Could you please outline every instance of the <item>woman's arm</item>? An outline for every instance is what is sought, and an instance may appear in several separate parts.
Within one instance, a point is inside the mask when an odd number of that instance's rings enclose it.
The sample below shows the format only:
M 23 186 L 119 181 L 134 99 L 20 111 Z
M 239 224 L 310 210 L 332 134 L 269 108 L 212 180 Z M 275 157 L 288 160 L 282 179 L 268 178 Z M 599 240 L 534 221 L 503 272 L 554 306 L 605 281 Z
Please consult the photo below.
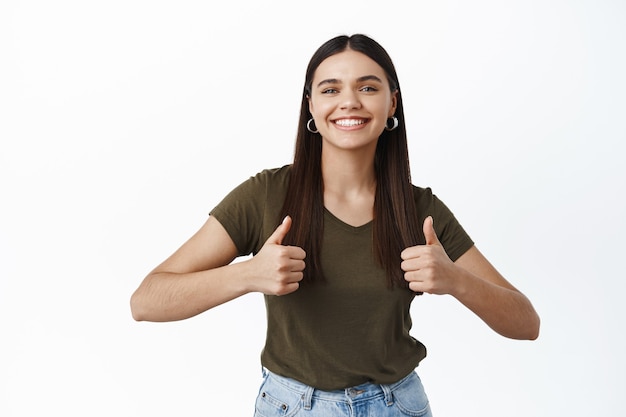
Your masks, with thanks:
M 214 217 L 210 217 L 201 229 L 173 254 L 146 277 L 131 297 L 131 310 L 134 319 L 140 321 L 170 321 L 186 319 L 250 292 L 258 291 L 266 294 L 283 295 L 298 289 L 304 267 L 305 252 L 300 248 L 281 245 L 282 239 L 291 226 L 291 219 L 287 217 L 265 243 L 260 252 L 249 260 L 231 264 L 238 252 L 234 243 L 222 225 Z
M 451 294 L 488 324 L 495 331 L 504 336 L 515 339 L 522 339 L 535 340 L 539 335 L 540 319 L 528 298 L 508 282 L 488 261 L 476 247 L 472 247 L 453 264 L 458 268 L 458 276 L 456 288 Z
M 534 340 L 539 336 L 540 319 L 529 300 L 506 280 L 488 261 L 476 247 L 472 247 L 454 263 L 448 258 L 433 229 L 432 218 L 428 217 L 424 223 L 424 233 L 426 237 L 426 245 L 416 246 L 406 249 L 402 254 L 402 267 L 405 272 L 405 278 L 412 290 L 436 294 L 450 294 L 476 314 L 495 331 L 508 338 Z

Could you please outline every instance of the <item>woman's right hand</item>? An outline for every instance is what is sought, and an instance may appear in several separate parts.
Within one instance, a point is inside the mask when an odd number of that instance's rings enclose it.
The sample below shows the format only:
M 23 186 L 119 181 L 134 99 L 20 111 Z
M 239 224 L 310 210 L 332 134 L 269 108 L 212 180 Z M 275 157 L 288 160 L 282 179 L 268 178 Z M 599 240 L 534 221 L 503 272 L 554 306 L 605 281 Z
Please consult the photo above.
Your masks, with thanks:
M 285 295 L 294 292 L 299 288 L 299 284 L 303 277 L 306 253 L 302 248 L 295 246 L 282 246 L 282 241 L 291 228 L 292 222 L 291 216 L 287 216 L 266 241 L 260 251 L 252 258 L 248 262 L 253 271 L 253 279 L 249 282 L 250 290 L 260 292 L 267 295 Z
M 254 257 L 246 261 L 231 263 L 237 256 L 237 248 L 225 229 L 215 218 L 209 217 L 204 226 L 172 255 L 150 273 L 143 281 L 131 297 L 131 308 L 133 317 L 137 320 L 158 321 L 170 321 L 188 318 L 250 292 L 259 292 L 269 295 L 284 295 L 296 291 L 303 276 L 305 252 L 300 247 L 282 245 L 282 241 L 291 226 L 291 217 L 286 217 Z

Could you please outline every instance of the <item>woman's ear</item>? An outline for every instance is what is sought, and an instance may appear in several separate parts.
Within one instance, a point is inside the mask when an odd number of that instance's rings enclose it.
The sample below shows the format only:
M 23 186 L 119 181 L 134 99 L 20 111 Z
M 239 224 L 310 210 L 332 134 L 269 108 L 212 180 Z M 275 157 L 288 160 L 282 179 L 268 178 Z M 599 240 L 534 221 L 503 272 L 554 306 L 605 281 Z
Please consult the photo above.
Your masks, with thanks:
M 395 90 L 391 92 L 391 104 L 389 112 L 388 117 L 393 117 L 397 108 L 397 103 L 398 99 L 397 97 L 399 92 L 396 88 Z

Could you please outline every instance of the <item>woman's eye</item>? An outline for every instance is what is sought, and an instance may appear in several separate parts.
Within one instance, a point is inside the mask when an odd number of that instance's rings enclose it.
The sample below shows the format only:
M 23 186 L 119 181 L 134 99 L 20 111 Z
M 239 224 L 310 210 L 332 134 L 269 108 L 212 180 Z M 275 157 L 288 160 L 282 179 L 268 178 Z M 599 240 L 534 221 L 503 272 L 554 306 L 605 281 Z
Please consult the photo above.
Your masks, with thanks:
M 333 88 L 328 88 L 323 90 L 322 89 L 322 94 L 332 94 L 337 93 L 337 90 Z
M 361 91 L 368 92 L 374 92 L 378 91 L 375 87 L 369 86 L 365 86 L 361 88 Z

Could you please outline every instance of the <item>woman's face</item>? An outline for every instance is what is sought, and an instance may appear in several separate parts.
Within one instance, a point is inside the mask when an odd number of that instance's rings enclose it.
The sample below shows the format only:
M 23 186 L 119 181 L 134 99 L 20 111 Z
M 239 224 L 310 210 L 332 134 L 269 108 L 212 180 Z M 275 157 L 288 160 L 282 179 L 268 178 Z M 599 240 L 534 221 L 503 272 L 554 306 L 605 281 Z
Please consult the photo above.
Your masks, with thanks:
M 375 149 L 378 138 L 384 129 L 387 118 L 393 116 L 397 103 L 397 91 L 392 92 L 384 70 L 373 60 L 362 53 L 351 50 L 346 51 L 330 56 L 319 65 L 314 74 L 309 101 L 309 109 L 315 121 L 315 125 L 324 140 L 323 145 L 347 150 L 368 147 Z

